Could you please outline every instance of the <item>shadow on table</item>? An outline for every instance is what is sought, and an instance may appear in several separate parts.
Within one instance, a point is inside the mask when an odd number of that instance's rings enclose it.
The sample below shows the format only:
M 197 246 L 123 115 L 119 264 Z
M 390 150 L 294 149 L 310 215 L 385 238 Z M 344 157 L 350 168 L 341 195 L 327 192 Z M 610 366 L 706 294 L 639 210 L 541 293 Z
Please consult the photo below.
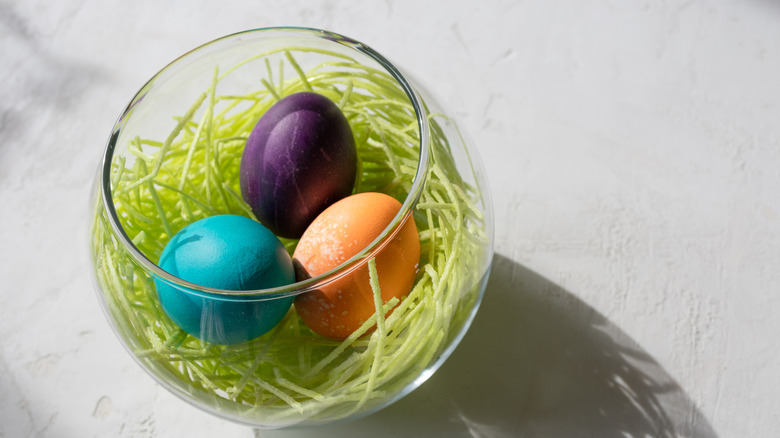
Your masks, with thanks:
M 501 255 L 496 255 L 486 295 L 471 329 L 453 355 L 431 379 L 399 402 L 369 417 L 351 423 L 315 429 L 286 432 L 256 431 L 256 436 L 315 436 L 320 437 L 369 436 L 373 438 L 397 436 L 427 436 L 503 438 L 508 437 L 662 437 L 685 436 L 694 438 L 717 437 L 709 423 L 679 386 L 658 363 L 608 320 L 571 294 L 535 273 Z

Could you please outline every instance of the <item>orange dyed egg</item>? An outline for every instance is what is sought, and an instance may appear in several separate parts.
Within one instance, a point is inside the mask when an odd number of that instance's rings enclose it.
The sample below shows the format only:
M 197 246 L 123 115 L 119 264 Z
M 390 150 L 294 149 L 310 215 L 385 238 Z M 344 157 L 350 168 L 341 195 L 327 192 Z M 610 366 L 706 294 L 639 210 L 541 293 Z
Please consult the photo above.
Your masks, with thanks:
M 352 195 L 333 204 L 320 214 L 305 231 L 297 246 L 293 256 L 298 281 L 322 274 L 342 264 L 370 244 L 390 223 L 401 207 L 400 203 L 388 195 L 370 192 Z M 298 296 L 294 303 L 296 310 L 306 325 L 320 335 L 334 339 L 345 339 L 375 313 L 373 292 L 370 286 L 367 263 L 345 276 L 318 289 Z M 415 221 L 408 216 L 401 228 L 391 240 L 374 255 L 383 303 L 394 297 L 401 298 L 410 292 L 415 278 L 420 256 L 420 243 Z

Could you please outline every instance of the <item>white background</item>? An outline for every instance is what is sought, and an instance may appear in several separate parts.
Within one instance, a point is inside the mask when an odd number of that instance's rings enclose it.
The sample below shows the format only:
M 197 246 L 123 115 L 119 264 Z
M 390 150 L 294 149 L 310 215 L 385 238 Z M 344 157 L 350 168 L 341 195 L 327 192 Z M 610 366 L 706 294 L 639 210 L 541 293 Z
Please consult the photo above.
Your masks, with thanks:
M 431 436 L 514 437 L 775 436 L 780 425 L 777 403 L 780 384 L 779 319 L 780 235 L 780 2 L 773 0 L 715 0 L 337 1 L 1 1 L 0 6 L 0 381 L 0 437 L 186 437 Z M 302 431 L 258 431 L 209 416 L 168 394 L 134 363 L 107 326 L 92 289 L 87 251 L 87 213 L 92 178 L 116 117 L 141 85 L 167 62 L 202 43 L 238 30 L 279 25 L 300 25 L 329 29 L 365 42 L 423 80 L 464 123 L 476 143 L 491 183 L 495 209 L 497 255 L 485 300 L 469 334 L 447 363 L 417 391 L 376 415 L 345 425 Z

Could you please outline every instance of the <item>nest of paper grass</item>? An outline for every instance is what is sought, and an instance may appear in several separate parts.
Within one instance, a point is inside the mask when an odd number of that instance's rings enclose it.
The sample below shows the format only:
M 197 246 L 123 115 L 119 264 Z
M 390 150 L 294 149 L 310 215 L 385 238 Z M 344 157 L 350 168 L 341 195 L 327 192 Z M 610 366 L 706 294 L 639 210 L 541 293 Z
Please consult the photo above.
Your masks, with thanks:
M 204 343 L 175 326 L 160 307 L 152 277 L 131 257 L 111 230 L 106 212 L 98 205 L 94 220 L 92 251 L 98 281 L 114 325 L 133 355 L 157 377 L 179 393 L 238 418 L 269 423 L 338 419 L 375 406 L 400 393 L 432 365 L 461 330 L 477 303 L 487 243 L 482 214 L 476 206 L 481 194 L 462 180 L 450 156 L 449 143 L 439 124 L 449 122 L 444 116 L 431 115 L 428 120 L 431 131 L 431 160 L 426 184 L 414 212 L 422 247 L 419 273 L 412 291 L 400 302 L 375 303 L 383 309 L 344 342 L 321 338 L 305 326 L 292 308 L 279 325 L 260 338 L 234 346 Z M 293 49 L 263 53 L 220 75 L 215 69 L 211 85 L 176 122 L 166 139 L 133 138 L 124 146 L 126 153 L 113 156 L 110 181 L 115 211 L 128 238 L 151 260 L 157 260 L 169 238 L 189 223 L 216 214 L 237 214 L 254 217 L 239 195 L 238 174 L 244 143 L 259 117 L 279 98 L 300 91 L 316 91 L 337 103 L 347 117 L 355 135 L 359 158 L 359 172 L 355 192 L 378 191 L 403 201 L 411 188 L 418 165 L 420 140 L 416 116 L 407 96 L 388 73 L 364 66 L 340 54 L 318 50 L 313 52 L 331 59 L 304 73 L 294 56 L 312 49 Z M 265 63 L 266 77 L 259 80 L 258 91 L 244 95 L 220 95 L 219 84 L 234 71 L 251 63 Z M 368 263 L 374 290 L 379 293 L 373 259 Z M 285 66 L 298 73 L 291 79 L 284 80 Z M 297 241 L 281 239 L 291 254 Z M 399 304 L 385 320 L 384 313 Z

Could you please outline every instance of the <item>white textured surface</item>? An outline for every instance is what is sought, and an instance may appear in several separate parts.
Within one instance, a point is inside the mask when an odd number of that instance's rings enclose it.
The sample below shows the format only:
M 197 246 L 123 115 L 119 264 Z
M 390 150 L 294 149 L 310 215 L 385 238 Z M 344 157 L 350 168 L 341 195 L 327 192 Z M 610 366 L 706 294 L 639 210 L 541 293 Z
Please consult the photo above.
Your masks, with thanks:
M 780 298 L 780 3 L 773 0 L 605 1 L 283 1 L 9 1 L 0 1 L 0 221 L 0 437 L 123 437 L 470 436 L 474 437 L 663 436 L 775 436 L 778 429 Z M 366 42 L 425 81 L 462 118 L 479 148 L 490 177 L 496 208 L 496 263 L 485 302 L 470 333 L 447 364 L 417 391 L 379 414 L 349 424 L 317 430 L 261 432 L 215 419 L 178 400 L 155 384 L 125 353 L 106 323 L 92 291 L 86 247 L 87 209 L 92 177 L 113 122 L 134 92 L 161 66 L 193 47 L 229 32 L 274 25 L 301 25 L 331 29 Z

